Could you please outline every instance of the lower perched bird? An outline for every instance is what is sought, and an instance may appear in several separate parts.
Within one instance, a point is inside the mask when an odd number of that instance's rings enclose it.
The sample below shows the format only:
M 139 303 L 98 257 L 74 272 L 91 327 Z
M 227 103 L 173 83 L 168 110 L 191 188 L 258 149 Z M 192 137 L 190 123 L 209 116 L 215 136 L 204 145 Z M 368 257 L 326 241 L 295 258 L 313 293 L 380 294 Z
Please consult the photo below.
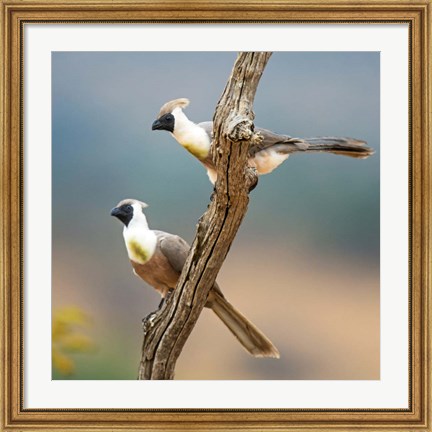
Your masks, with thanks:
M 163 299 L 175 288 L 188 254 L 190 247 L 187 242 L 178 236 L 164 232 L 150 229 L 143 211 L 147 204 L 133 199 L 127 199 L 122 201 L 111 211 L 111 215 L 119 219 L 124 225 L 123 234 L 128 255 L 132 265 L 134 273 L 154 288 L 159 291 Z M 211 308 L 250 354 L 256 357 L 272 357 L 279 358 L 279 351 L 265 335 L 226 300 L 216 282 L 210 291 L 205 307 Z
M 250 149 L 249 166 L 254 167 L 259 175 L 270 173 L 287 159 L 290 154 L 297 152 L 326 152 L 363 159 L 373 154 L 373 150 L 363 141 L 351 138 L 341 137 L 330 137 L 296 138 L 286 135 L 277 134 L 271 131 L 260 128 L 255 128 L 255 132 L 260 134 L 262 140 L 257 144 L 251 145 Z M 152 124 L 152 130 L 165 130 L 170 132 L 179 143 L 202 163 L 207 170 L 208 177 L 213 184 L 216 182 L 217 176 L 214 163 L 210 156 L 210 150 L 214 123 L 210 121 L 197 124 L 189 120 L 182 110 L 189 105 L 189 100 L 185 98 L 179 98 L 168 102 L 161 107 L 158 117 Z

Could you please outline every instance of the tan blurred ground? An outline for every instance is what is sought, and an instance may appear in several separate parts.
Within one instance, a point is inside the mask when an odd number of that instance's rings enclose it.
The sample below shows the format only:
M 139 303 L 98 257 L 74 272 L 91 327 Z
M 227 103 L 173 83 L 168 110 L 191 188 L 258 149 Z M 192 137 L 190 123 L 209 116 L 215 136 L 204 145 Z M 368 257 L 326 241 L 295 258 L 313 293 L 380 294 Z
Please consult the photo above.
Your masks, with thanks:
M 326 379 L 379 379 L 379 275 L 377 269 L 365 268 L 357 263 L 329 254 L 325 256 L 313 256 L 310 250 L 290 254 L 288 247 L 275 248 L 263 241 L 243 247 L 234 245 L 228 257 L 218 280 L 227 298 L 267 334 L 280 351 L 281 359 L 256 359 L 249 356 L 209 309 L 205 309 L 178 362 L 176 379 Z M 97 354 L 79 357 L 76 379 L 135 379 L 141 341 L 140 318 L 158 305 L 159 297 L 132 275 L 126 257 L 120 266 L 131 289 L 120 294 L 125 300 L 125 310 L 120 302 L 112 306 L 112 313 L 107 309 L 104 300 L 104 287 L 103 274 L 88 261 L 76 263 L 81 269 L 87 266 L 92 275 L 90 279 L 83 274 L 81 279 L 73 270 L 73 263 L 70 259 L 60 260 L 63 264 L 55 269 L 54 281 L 60 282 L 54 291 L 54 306 L 64 304 L 78 304 L 94 317 L 95 323 L 94 335 L 99 347 Z M 141 298 L 143 302 L 136 312 L 127 306 L 130 302 L 140 303 Z M 66 255 L 77 256 L 76 251 L 62 251 Z

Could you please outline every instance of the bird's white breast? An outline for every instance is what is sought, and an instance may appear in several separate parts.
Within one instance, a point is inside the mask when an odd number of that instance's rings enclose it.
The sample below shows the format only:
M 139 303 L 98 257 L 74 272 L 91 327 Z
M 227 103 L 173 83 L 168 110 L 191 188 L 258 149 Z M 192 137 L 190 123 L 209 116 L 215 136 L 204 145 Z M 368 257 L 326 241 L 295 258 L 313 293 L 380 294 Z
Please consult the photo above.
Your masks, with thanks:
M 176 140 L 187 150 L 196 157 L 201 160 L 207 158 L 211 144 L 211 140 L 205 130 L 188 119 L 187 118 L 180 108 L 176 108 L 172 113 L 175 117 L 175 125 L 173 135 Z
M 204 130 L 198 127 L 189 130 L 185 130 L 178 133 L 174 135 L 178 142 L 188 151 L 193 155 L 199 159 L 205 159 L 208 155 L 210 147 L 210 140 L 208 136 Z
M 140 264 L 144 264 L 151 259 L 156 249 L 157 243 L 157 237 L 155 233 L 148 229 L 143 229 L 139 227 L 133 227 L 124 229 L 124 238 L 129 258 L 133 261 Z

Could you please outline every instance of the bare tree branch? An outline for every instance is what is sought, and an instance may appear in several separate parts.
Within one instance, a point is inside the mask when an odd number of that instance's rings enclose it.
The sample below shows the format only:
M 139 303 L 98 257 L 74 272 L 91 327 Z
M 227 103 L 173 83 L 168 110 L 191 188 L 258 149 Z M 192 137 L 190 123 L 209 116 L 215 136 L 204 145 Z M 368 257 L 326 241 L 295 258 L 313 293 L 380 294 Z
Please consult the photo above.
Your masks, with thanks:
M 176 362 L 186 341 L 195 325 L 204 306 L 209 292 L 214 283 L 246 212 L 249 200 L 248 192 L 255 186 L 257 179 L 256 173 L 247 166 L 249 145 L 260 138 L 254 134 L 252 106 L 259 81 L 271 54 L 263 52 L 239 53 L 225 89 L 217 106 L 214 118 L 214 138 L 212 149 L 218 176 L 212 200 L 207 210 L 198 223 L 196 236 L 174 293 L 152 320 L 146 322 L 144 326 L 144 339 L 138 379 L 173 379 Z

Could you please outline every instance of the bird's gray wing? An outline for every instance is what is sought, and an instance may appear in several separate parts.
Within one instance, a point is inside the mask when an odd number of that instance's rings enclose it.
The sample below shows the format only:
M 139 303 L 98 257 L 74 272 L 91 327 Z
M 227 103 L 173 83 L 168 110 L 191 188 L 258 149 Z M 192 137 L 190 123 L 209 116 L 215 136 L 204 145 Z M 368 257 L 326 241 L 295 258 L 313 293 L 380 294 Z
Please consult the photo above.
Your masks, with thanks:
M 266 129 L 257 127 L 254 131 L 261 135 L 262 139 L 260 142 L 251 145 L 250 150 L 250 156 L 253 157 L 257 153 L 270 147 L 275 146 L 279 144 L 283 144 L 285 152 L 289 154 L 290 150 L 288 147 L 292 146 L 292 151 L 305 150 L 308 146 L 304 139 L 296 138 L 286 135 L 278 134 Z M 198 124 L 198 126 L 202 127 L 211 138 L 213 134 L 213 124 L 212 120 L 207 122 L 203 122 Z
M 184 265 L 189 252 L 190 248 L 189 244 L 183 239 L 179 236 L 160 231 L 155 231 L 158 238 L 158 242 L 160 250 L 167 259 L 173 269 L 181 274 L 182 269 Z
M 283 144 L 285 149 L 285 153 L 289 153 L 289 147 L 292 147 L 292 151 L 304 150 L 307 148 L 307 144 L 304 139 L 292 137 L 288 135 L 278 134 L 267 129 L 256 127 L 255 132 L 260 134 L 262 140 L 250 146 L 250 154 L 252 157 L 257 153 L 268 148 L 276 146 Z
M 211 121 L 207 121 L 205 122 L 199 123 L 198 126 L 204 129 L 209 137 L 212 139 L 213 135 L 213 122 Z

